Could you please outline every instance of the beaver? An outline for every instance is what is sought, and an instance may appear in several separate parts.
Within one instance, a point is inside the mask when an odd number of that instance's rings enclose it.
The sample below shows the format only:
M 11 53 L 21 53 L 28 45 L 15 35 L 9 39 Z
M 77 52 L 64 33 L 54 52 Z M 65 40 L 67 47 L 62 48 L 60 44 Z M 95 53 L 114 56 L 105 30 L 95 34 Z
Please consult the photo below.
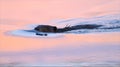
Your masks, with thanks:
M 66 26 L 63 28 L 57 28 L 56 26 L 46 25 L 38 25 L 38 26 L 33 29 L 40 32 L 54 33 L 60 33 L 73 30 L 82 29 L 95 29 L 102 26 L 103 25 L 90 24 L 86 24 L 84 25 L 80 25 L 70 26 Z

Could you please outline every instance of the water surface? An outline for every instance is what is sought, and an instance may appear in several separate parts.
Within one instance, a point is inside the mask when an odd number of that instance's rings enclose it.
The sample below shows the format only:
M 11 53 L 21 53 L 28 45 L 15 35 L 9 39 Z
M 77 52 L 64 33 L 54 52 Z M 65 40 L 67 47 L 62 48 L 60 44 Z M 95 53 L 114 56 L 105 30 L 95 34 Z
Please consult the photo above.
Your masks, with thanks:
M 1 3 L 0 20 L 0 66 L 9 66 L 14 65 L 19 66 L 74 66 L 92 66 L 90 67 L 104 66 L 119 67 L 120 65 L 120 57 L 119 59 L 120 53 L 120 17 L 119 0 L 102 0 L 98 1 L 94 0 L 89 1 L 87 0 L 50 0 L 52 1 L 46 0 L 15 0 L 0 0 Z M 68 25 L 78 25 L 91 24 L 102 25 L 100 28 L 96 29 L 82 29 L 70 31 L 63 33 L 59 33 L 56 34 L 52 33 L 47 35 L 49 36 L 39 36 L 35 35 L 35 32 L 28 32 L 23 30 L 31 30 L 36 26 L 40 24 L 43 24 L 54 25 L 60 28 L 65 26 Z

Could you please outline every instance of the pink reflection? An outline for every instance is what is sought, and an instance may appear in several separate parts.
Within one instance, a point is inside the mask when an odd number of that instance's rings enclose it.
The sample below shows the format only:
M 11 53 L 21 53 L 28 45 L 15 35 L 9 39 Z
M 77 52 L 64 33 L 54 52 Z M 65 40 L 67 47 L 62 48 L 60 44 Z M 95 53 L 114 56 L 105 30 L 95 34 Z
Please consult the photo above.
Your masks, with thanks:
M 119 5 L 119 0 L 110 0 L 112 1 L 106 0 L 102 0 L 98 1 L 94 0 L 89 1 L 87 0 L 51 0 L 53 1 L 45 0 L 46 1 L 42 0 L 34 0 L 36 1 L 30 0 L 20 0 L 22 1 L 14 0 L 9 1 L 7 0 L 1 0 L 1 19 L 8 19 L 19 20 L 23 20 L 32 21 L 32 23 L 36 22 L 40 22 L 42 23 L 46 21 L 60 18 L 73 18 L 84 17 L 99 16 L 109 14 L 119 13 L 120 12 Z
M 107 15 L 111 14 L 115 14 L 120 13 L 120 7 L 119 9 L 120 0 L 77 0 L 0 0 L 0 22 L 2 22 L 0 25 L 0 55 L 6 53 L 12 53 L 16 52 L 16 53 L 35 50 L 36 52 L 40 50 L 43 51 L 54 48 L 55 49 L 61 49 L 58 47 L 76 47 L 86 45 L 86 46 L 91 45 L 91 46 L 102 45 L 110 45 L 106 43 L 111 43 L 115 44 L 116 43 L 120 43 L 120 33 L 114 33 L 88 34 L 78 34 L 80 35 L 74 34 L 68 34 L 63 36 L 65 37 L 55 38 L 29 38 L 10 36 L 5 34 L 5 32 L 9 31 L 23 28 L 25 24 L 53 24 L 47 21 L 49 21 L 59 19 L 81 18 L 85 18 L 99 16 Z M 26 55 L 20 56 L 12 56 L 12 57 L 8 55 L 9 56 L 0 56 L 0 63 L 9 63 L 10 61 L 15 62 L 26 62 L 30 63 L 43 60 L 44 61 L 55 61 L 63 59 L 66 59 L 70 61 L 74 61 L 76 59 L 80 59 L 89 58 L 89 55 L 92 55 L 88 53 L 86 55 L 80 58 L 81 55 L 77 56 L 78 55 L 73 56 L 61 54 L 63 55 L 59 57 L 52 55 L 40 56 L 43 54 L 41 54 L 37 56 L 32 56 L 28 54 L 26 57 Z M 112 56 L 106 59 L 110 59 L 111 57 L 116 60 L 119 59 L 117 49 L 116 50 L 116 54 L 112 54 L 116 56 Z M 97 58 L 101 57 L 105 55 L 105 56 L 104 60 L 108 55 L 104 53 L 102 53 L 96 56 L 98 56 Z M 17 61 L 19 60 L 15 60 L 19 58 L 21 60 Z M 5 21 L 1 21 L 1 20 L 5 20 Z
M 64 47 L 65 46 L 78 46 L 74 44 L 80 43 L 79 44 L 79 45 L 82 44 L 86 43 L 87 46 L 87 44 L 90 45 L 87 43 L 115 43 L 113 42 L 118 43 L 120 43 L 120 38 L 118 37 L 120 33 L 115 33 L 107 34 L 107 32 L 105 36 L 105 34 L 95 34 L 97 35 L 93 34 L 89 34 L 85 35 L 87 34 L 76 35 L 68 34 L 64 36 L 66 37 L 58 38 L 35 38 L 37 39 L 31 38 L 27 38 L 8 36 L 7 37 L 2 35 L 1 34 L 2 41 L 1 39 L 0 51 L 2 52 L 11 51 L 9 52 L 13 51 L 17 52 L 16 51 L 33 50 L 38 49 L 50 48 L 62 46 Z M 74 45 L 69 45 L 69 44 L 73 44 Z

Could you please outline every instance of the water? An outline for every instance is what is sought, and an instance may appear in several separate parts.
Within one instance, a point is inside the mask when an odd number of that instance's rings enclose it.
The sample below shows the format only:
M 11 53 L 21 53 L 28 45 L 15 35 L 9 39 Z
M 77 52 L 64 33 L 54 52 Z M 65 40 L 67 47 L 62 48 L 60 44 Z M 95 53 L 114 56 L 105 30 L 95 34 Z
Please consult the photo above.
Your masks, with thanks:
M 119 0 L 99 0 L 101 1 L 92 0 L 88 2 L 87 0 L 51 0 L 53 1 L 45 0 L 41 1 L 37 0 L 31 1 L 33 0 L 10 0 L 12 1 L 5 0 L 1 0 L 0 25 L 0 67 L 6 67 L 11 66 L 17 67 L 21 66 L 25 67 L 27 66 L 31 67 L 34 66 L 54 66 L 67 67 L 65 66 L 74 67 L 83 67 L 81 66 L 90 67 L 120 67 L 120 17 Z M 76 25 L 83 25 L 87 24 L 92 25 L 90 24 L 97 25 L 102 25 L 102 26 L 96 29 L 81 29 L 69 31 L 62 33 L 48 33 L 47 32 L 48 36 L 38 36 L 33 29 L 38 25 L 54 25 L 58 27 L 59 28 L 65 27 L 67 25 L 73 26 Z

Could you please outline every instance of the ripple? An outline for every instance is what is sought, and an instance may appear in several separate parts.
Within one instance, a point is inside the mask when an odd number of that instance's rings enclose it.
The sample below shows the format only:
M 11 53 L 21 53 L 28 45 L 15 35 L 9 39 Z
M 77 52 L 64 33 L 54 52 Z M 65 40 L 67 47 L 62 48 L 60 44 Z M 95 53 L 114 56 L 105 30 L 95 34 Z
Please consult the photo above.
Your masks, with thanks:
M 15 31 L 6 32 L 10 35 L 16 36 L 29 37 L 59 37 L 60 35 L 60 37 L 64 35 L 62 34 L 56 34 L 58 33 L 54 34 L 56 33 L 50 33 L 46 35 L 48 36 L 40 35 L 36 35 L 36 31 L 32 30 L 13 30 Z M 41 34 L 45 34 L 47 33 L 38 32 Z

